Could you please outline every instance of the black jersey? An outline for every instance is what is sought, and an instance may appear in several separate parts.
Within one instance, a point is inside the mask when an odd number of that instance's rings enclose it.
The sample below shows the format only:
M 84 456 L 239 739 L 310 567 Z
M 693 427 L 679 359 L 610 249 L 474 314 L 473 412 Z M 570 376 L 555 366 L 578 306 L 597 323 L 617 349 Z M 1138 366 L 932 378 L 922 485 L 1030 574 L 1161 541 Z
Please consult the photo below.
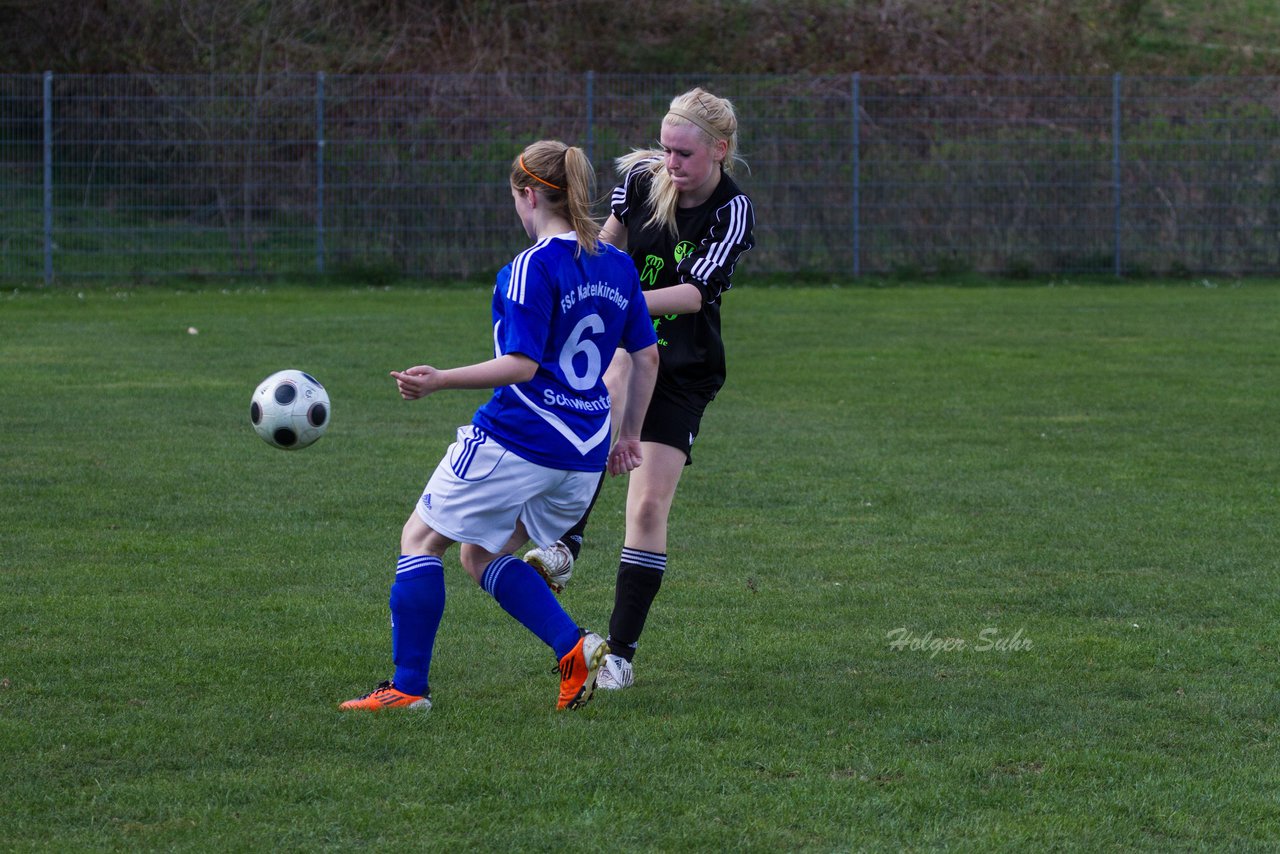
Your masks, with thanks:
M 613 192 L 611 211 L 627 227 L 627 250 L 637 267 L 644 291 L 686 283 L 695 285 L 702 293 L 702 309 L 696 313 L 653 317 L 660 353 L 658 389 L 699 414 L 722 386 L 726 376 L 725 353 L 721 334 L 720 307 L 722 295 L 732 287 L 731 277 L 739 256 L 753 246 L 754 213 L 751 201 L 725 173 L 707 202 L 694 208 L 676 208 L 677 236 L 662 226 L 646 225 L 650 212 L 647 202 L 654 160 L 637 164 Z

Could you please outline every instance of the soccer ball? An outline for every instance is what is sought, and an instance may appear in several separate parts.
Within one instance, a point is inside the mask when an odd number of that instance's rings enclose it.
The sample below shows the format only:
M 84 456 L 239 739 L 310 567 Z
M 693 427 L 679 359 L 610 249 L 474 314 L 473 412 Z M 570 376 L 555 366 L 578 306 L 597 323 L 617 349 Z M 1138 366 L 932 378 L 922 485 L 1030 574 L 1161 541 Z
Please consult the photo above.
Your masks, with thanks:
M 253 394 L 250 410 L 250 420 L 257 434 L 270 445 L 287 450 L 301 449 L 314 443 L 325 433 L 330 420 L 330 402 L 327 392 L 319 381 L 305 372 L 291 369 L 274 373 L 261 382 Z

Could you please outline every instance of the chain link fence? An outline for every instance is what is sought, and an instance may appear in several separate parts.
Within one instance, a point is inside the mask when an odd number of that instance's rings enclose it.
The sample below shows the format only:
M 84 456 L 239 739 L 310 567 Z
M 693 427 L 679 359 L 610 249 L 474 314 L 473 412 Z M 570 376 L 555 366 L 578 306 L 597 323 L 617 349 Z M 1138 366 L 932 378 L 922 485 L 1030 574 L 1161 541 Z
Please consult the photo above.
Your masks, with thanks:
M 187 276 L 341 275 L 436 278 L 489 276 L 527 242 L 512 210 L 506 179 L 511 160 L 526 143 L 547 136 L 582 145 L 598 168 L 602 201 L 615 181 L 612 158 L 654 141 L 671 97 L 697 84 L 731 99 L 739 111 L 742 166 L 735 175 L 757 205 L 758 245 L 743 265 L 749 272 L 813 277 L 964 272 L 1003 274 L 1256 274 L 1280 272 L 1280 80 L 1271 78 L 732 76 L 496 75 L 344 76 L 0 75 L 0 279 L 25 282 Z

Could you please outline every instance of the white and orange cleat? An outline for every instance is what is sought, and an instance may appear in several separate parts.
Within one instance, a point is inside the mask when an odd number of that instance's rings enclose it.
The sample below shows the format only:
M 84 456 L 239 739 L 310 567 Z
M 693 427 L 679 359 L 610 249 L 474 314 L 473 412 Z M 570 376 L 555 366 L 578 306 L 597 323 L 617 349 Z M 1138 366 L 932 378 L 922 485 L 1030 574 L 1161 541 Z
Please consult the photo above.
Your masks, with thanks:
M 609 649 L 607 642 L 600 635 L 586 631 L 571 651 L 559 661 L 560 689 L 557 710 L 575 710 L 581 708 L 590 700 L 595 688 L 597 673 Z
M 406 708 L 424 712 L 430 710 L 432 705 L 429 696 L 419 696 L 405 693 L 396 688 L 392 681 L 383 681 L 371 692 L 358 698 L 341 703 L 339 707 L 340 711 L 378 711 L 394 708 Z

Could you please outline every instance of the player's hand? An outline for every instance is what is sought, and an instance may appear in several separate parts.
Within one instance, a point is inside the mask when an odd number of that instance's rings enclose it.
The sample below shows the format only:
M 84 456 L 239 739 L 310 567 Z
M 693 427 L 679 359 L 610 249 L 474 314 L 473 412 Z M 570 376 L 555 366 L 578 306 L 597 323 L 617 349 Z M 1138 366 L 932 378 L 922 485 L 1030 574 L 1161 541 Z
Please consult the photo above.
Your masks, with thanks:
M 624 474 L 633 470 L 641 465 L 643 461 L 640 439 L 636 437 L 624 437 L 620 436 L 614 445 L 608 457 L 607 470 L 611 475 L 616 476 Z
M 440 371 L 430 366 L 424 365 L 418 365 L 402 371 L 391 371 L 390 375 L 395 379 L 401 397 L 406 400 L 415 400 L 426 396 L 440 389 L 439 377 Z

